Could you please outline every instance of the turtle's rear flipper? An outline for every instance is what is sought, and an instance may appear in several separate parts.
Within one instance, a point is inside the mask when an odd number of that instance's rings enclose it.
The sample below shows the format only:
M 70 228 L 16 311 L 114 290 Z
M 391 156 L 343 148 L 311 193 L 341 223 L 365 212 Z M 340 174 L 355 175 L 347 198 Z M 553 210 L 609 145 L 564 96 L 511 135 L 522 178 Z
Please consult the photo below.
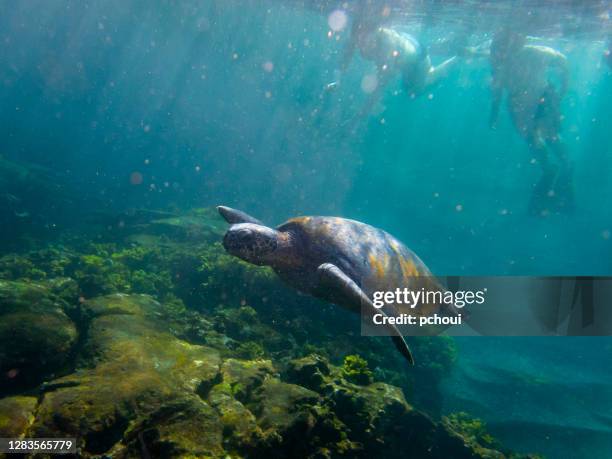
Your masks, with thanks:
M 370 315 L 378 314 L 387 315 L 380 309 L 375 308 L 372 302 L 359 286 L 347 275 L 339 268 L 335 265 L 330 263 L 324 263 L 318 267 L 317 271 L 319 275 L 321 287 L 325 290 L 325 296 L 332 301 L 353 311 L 358 312 L 362 311 Z M 391 337 L 395 346 L 411 365 L 414 365 L 414 361 L 411 351 L 400 332 L 395 325 L 387 324 L 388 329 L 392 336 Z
M 410 365 L 414 365 L 414 359 L 410 349 L 403 337 L 400 335 L 396 336 L 392 336 L 391 338 L 396 348 L 409 363 Z

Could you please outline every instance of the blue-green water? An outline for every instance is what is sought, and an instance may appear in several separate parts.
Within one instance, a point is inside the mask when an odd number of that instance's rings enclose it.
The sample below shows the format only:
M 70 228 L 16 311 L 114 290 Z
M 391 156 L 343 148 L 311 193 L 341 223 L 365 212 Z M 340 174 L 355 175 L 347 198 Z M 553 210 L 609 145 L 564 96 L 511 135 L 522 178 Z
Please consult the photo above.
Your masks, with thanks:
M 608 48 L 610 5 L 603 2 L 581 9 L 572 4 L 559 6 L 551 22 L 529 31 L 536 39 L 567 54 L 570 76 L 569 91 L 562 104 L 563 138 L 574 166 L 575 210 L 540 218 L 528 215 L 528 202 L 540 171 L 503 107 L 497 130 L 488 129 L 490 65 L 487 58 L 465 58 L 444 82 L 412 101 L 395 80 L 387 87 L 379 104 L 351 128 L 347 126 L 366 101 L 360 79 L 373 72 L 373 64 L 356 56 L 336 91 L 325 91 L 325 86 L 336 78 L 349 29 L 330 35 L 327 15 L 340 6 L 331 2 L 304 9 L 298 2 L 210 1 L 0 1 L 0 157 L 4 160 L 43 168 L 52 188 L 11 188 L 11 179 L 0 177 L 0 193 L 18 198 L 2 200 L 4 253 L 25 249 L 33 235 L 50 241 L 96 214 L 114 214 L 131 209 L 185 209 L 223 204 L 242 209 L 273 225 L 296 215 L 336 215 L 357 219 L 386 230 L 411 247 L 438 275 L 612 275 L 612 217 L 609 203 L 612 192 L 612 76 L 602 57 Z M 490 422 L 491 431 L 516 450 L 541 452 L 550 457 L 612 457 L 612 347 L 608 338 L 505 339 L 465 338 L 459 341 L 459 363 L 444 385 L 443 411 L 465 410 Z M 392 3 L 396 20 L 427 44 L 468 24 L 471 44 L 486 42 L 498 26 L 533 8 L 527 3 L 502 6 L 488 20 L 486 8 L 475 18 L 473 4 L 457 5 L 424 16 L 423 4 Z

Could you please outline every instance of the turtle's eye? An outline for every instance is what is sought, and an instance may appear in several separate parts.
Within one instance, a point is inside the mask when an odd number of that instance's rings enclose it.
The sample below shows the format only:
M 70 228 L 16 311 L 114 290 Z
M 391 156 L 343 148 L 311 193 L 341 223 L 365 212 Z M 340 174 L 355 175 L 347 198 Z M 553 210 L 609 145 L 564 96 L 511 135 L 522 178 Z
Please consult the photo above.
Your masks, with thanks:
M 275 250 L 277 246 L 276 235 L 274 230 L 259 225 L 247 224 L 237 224 L 232 226 L 225 235 L 223 242 L 224 247 L 228 252 L 245 260 L 255 263 L 263 262 L 263 258 Z

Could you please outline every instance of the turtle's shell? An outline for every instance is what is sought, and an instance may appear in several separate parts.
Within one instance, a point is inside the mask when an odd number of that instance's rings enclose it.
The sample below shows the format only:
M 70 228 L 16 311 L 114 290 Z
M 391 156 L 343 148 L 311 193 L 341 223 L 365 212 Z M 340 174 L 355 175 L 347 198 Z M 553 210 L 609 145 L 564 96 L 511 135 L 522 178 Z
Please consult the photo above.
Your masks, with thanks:
M 394 291 L 398 288 L 424 289 L 440 289 L 438 282 L 418 256 L 390 234 L 382 230 L 357 221 L 335 217 L 301 217 L 290 220 L 276 229 L 281 232 L 290 232 L 296 237 L 301 257 L 295 268 L 307 271 L 315 270 L 321 263 L 334 263 L 355 281 L 371 299 L 374 291 Z M 430 312 L 421 309 L 420 313 Z

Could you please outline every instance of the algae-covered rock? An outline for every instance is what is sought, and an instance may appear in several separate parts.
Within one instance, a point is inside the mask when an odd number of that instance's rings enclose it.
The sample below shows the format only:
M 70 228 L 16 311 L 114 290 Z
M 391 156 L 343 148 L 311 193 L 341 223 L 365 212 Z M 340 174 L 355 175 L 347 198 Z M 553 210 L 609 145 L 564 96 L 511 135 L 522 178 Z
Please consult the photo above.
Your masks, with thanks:
M 193 396 L 188 396 L 181 399 L 163 401 L 158 409 L 135 423 L 125 432 L 122 442 L 118 443 L 108 454 L 114 457 L 150 457 L 161 458 L 184 457 L 221 458 L 226 456 L 222 445 L 223 435 L 223 426 L 215 409 L 198 398 Z
M 466 412 L 459 412 L 450 414 L 444 417 L 442 421 L 443 426 L 449 430 L 461 436 L 464 442 L 477 451 L 484 457 L 491 458 L 502 458 L 505 456 L 498 451 L 503 446 L 486 430 L 486 424 L 480 419 L 471 417 Z
M 252 457 L 256 458 L 313 457 L 403 457 L 472 459 L 497 457 L 497 451 L 475 443 L 450 422 L 437 423 L 408 404 L 399 388 L 380 382 L 370 384 L 360 378 L 355 385 L 347 375 L 347 366 L 337 367 L 321 356 L 311 355 L 288 362 L 281 374 L 271 360 L 257 359 L 249 360 L 227 357 L 229 351 L 188 343 L 172 333 L 174 322 L 166 318 L 180 313 L 183 307 L 174 300 L 165 305 L 146 295 L 114 294 L 85 301 L 77 307 L 84 332 L 74 372 L 40 386 L 40 397 L 13 397 L 0 400 L 0 426 L 6 433 L 34 437 L 76 437 L 81 457 Z M 363 375 L 367 365 L 358 358 L 349 368 Z M 38 295 L 41 287 L 29 286 Z
M 405 400 L 402 392 L 399 388 L 382 383 L 374 383 L 367 386 L 361 386 L 337 384 L 331 396 L 335 403 L 339 417 L 346 420 L 354 431 L 365 435 L 375 425 L 383 425 L 388 419 L 392 419 L 407 412 L 412 410 Z
M 298 359 L 294 359 L 288 364 L 287 375 L 290 380 L 307 388 L 317 391 L 321 391 L 325 385 L 330 372 L 329 361 L 325 358 L 316 354 L 311 355 Z
M 301 429 L 310 429 L 314 424 L 315 420 L 307 408 L 318 403 L 320 397 L 317 393 L 298 385 L 285 383 L 273 378 L 268 378 L 253 395 L 251 405 L 259 417 L 259 422 L 263 429 L 271 429 L 281 433 L 288 430 Z
M 280 354 L 292 351 L 295 345 L 290 336 L 283 335 L 273 328 L 261 321 L 257 312 L 252 306 L 243 305 L 237 308 L 222 306 L 215 309 L 214 321 L 214 329 L 240 343 L 233 349 L 238 357 L 245 359 L 258 359 L 273 353 Z
M 38 403 L 36 397 L 26 396 L 13 396 L 0 399 L 0 437 L 7 438 L 14 438 L 22 436 L 27 430 L 34 420 L 34 414 Z
M 54 278 L 46 279 L 42 284 L 50 289 L 51 292 L 70 305 L 76 304 L 78 302 L 79 294 L 79 288 L 78 284 L 74 279 L 66 277 L 56 277 Z
M 322 356 L 311 355 L 291 361 L 287 367 L 287 376 L 289 381 L 309 387 L 320 394 L 319 403 L 313 406 L 316 421 L 315 426 L 327 426 L 326 435 L 318 438 L 328 438 L 327 443 L 320 441 L 318 453 L 324 457 L 332 457 L 345 454 L 354 457 L 369 457 L 402 458 L 407 457 L 430 458 L 472 458 L 497 457 L 489 455 L 499 452 L 485 450 L 467 441 L 445 423 L 437 423 L 407 403 L 401 389 L 381 382 L 355 384 L 346 378 L 346 367 L 337 368 L 331 365 Z M 358 367 L 363 370 L 361 362 Z M 328 440 L 335 437 L 334 441 Z
M 56 296 L 46 287 L 28 282 L 0 281 L 0 394 L 15 390 L 21 387 L 30 387 L 36 384 L 52 373 L 64 369 L 69 362 L 70 353 L 77 338 L 77 330 L 75 325 L 65 312 L 69 307 L 65 302 Z
M 253 341 L 249 341 L 240 344 L 235 351 L 238 357 L 246 359 L 256 359 L 264 357 L 265 353 L 264 349 L 259 343 Z
M 256 360 L 250 361 L 234 359 L 230 358 L 224 362 L 221 368 L 221 372 L 223 384 L 228 385 L 233 396 L 240 401 L 245 402 L 251 398 L 254 391 L 260 387 L 268 377 L 276 373 L 271 361 L 267 360 Z
M 342 446 L 346 451 L 350 449 L 341 423 L 334 417 L 333 413 L 321 404 L 321 395 L 302 386 L 281 381 L 270 360 L 257 360 L 249 361 L 230 358 L 223 363 L 217 383 L 207 392 L 207 400 L 219 413 L 224 434 L 224 444 L 227 451 L 235 451 L 248 457 L 307 457 L 330 443 L 343 442 Z M 340 448 L 329 444 L 336 452 Z
M 199 438 L 199 449 L 213 455 L 221 451 L 221 426 L 213 409 L 196 394 L 197 388 L 218 376 L 220 362 L 219 353 L 213 349 L 189 344 L 176 338 L 166 330 L 160 316 L 161 305 L 146 295 L 125 295 L 117 294 L 84 302 L 82 314 L 90 320 L 79 367 L 75 373 L 55 381 L 44 395 L 29 435 L 40 437 L 52 437 L 56 436 L 79 437 L 83 451 L 89 454 L 102 454 L 116 447 L 125 437 L 129 424 L 138 423 L 146 427 L 147 438 L 156 440 L 146 446 L 166 451 L 191 451 L 196 441 L 196 433 L 205 425 L 189 419 L 205 420 L 210 435 Z
M 303 457 L 318 444 L 313 438 L 316 425 L 321 420 L 314 409 L 320 398 L 318 394 L 303 387 L 297 385 L 285 383 L 275 378 L 269 378 L 254 392 L 248 407 L 256 414 L 258 424 L 264 432 L 264 440 L 257 446 L 260 454 L 265 451 L 268 457 Z
M 45 273 L 35 266 L 34 262 L 30 258 L 20 255 L 7 255 L 0 258 L 0 279 L 13 280 L 22 278 L 32 280 L 38 280 L 45 277 Z
M 302 386 L 281 381 L 271 361 L 261 360 L 248 361 L 229 358 L 221 367 L 221 381 L 211 389 L 208 395 L 208 401 L 220 412 L 227 446 L 249 457 L 307 457 L 322 448 L 330 447 L 336 452 L 341 449 L 335 442 L 342 442 L 341 448 L 349 452 L 350 446 L 341 423 L 335 417 L 332 412 L 321 404 L 322 399 L 319 394 Z
M 220 383 L 213 387 L 208 394 L 208 402 L 215 408 L 219 414 L 221 423 L 223 427 L 223 432 L 226 444 L 233 449 L 243 449 L 247 445 L 254 445 L 258 443 L 262 437 L 262 432 L 257 424 L 255 416 L 239 401 L 234 398 L 231 385 L 226 383 Z

